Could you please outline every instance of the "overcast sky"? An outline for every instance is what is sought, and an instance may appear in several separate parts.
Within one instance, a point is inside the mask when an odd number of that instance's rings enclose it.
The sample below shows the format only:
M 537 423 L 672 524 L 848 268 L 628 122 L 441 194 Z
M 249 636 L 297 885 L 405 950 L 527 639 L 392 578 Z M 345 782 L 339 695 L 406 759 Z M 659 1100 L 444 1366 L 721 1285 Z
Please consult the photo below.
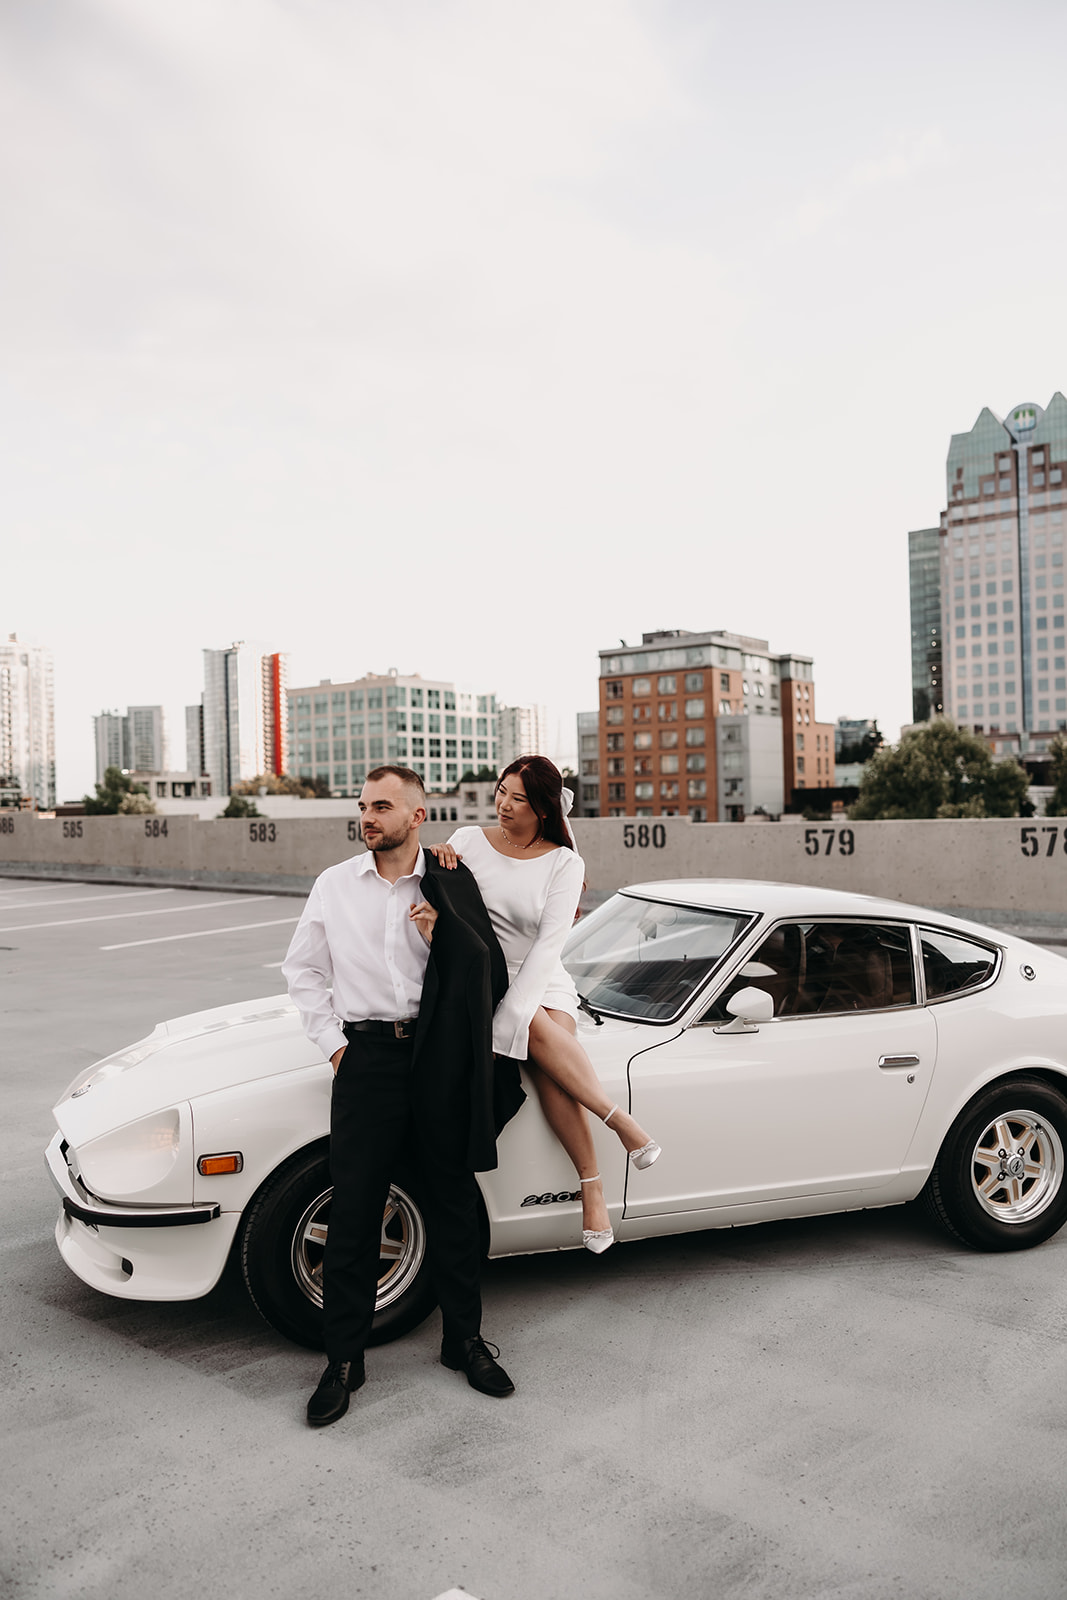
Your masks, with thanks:
M 200 698 L 202 647 L 258 638 L 290 652 L 293 684 L 398 668 L 547 704 L 557 758 L 574 754 L 573 714 L 596 704 L 597 650 L 659 628 L 729 628 L 814 657 L 819 716 L 876 716 L 891 737 L 911 714 L 906 532 L 938 522 L 950 433 L 1066 386 L 1063 80 L 1067 11 L 1061 0 L 796 1 L 628 0 L 5 0 L 0 10 L 0 317 L 3 343 L 0 626 L 55 651 L 59 793 L 76 797 L 93 782 L 92 715 L 105 707 L 164 702 L 178 764 L 185 753 L 181 707 Z

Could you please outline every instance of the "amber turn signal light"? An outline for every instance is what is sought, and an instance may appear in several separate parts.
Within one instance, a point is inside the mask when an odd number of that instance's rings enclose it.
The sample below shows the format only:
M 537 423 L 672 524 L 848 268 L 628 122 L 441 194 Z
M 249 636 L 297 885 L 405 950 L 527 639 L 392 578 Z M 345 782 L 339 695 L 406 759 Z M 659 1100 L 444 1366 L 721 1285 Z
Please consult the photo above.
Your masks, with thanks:
M 197 1163 L 197 1170 L 203 1176 L 238 1173 L 243 1170 L 243 1157 L 240 1151 L 222 1154 L 201 1156 Z

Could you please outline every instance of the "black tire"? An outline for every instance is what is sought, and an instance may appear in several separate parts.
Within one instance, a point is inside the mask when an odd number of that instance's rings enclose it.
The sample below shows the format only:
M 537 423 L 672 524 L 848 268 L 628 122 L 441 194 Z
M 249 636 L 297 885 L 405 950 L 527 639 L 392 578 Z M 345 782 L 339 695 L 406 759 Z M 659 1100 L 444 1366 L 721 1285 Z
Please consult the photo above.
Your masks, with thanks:
M 978 1249 L 1003 1251 L 1033 1247 L 1054 1235 L 1067 1219 L 1067 1094 L 1038 1078 L 1018 1077 L 982 1091 L 958 1117 L 945 1140 L 921 1197 L 929 1215 L 963 1243 Z
M 316 1350 L 323 1347 L 321 1268 L 332 1190 L 326 1151 L 320 1146 L 295 1155 L 265 1181 L 248 1209 L 239 1234 L 239 1252 L 244 1279 L 253 1303 L 267 1322 L 296 1343 Z M 399 1179 L 393 1184 L 383 1223 L 383 1255 L 377 1307 L 369 1342 L 376 1345 L 401 1337 L 421 1323 L 435 1306 L 426 1259 L 426 1228 L 422 1210 L 408 1183 Z

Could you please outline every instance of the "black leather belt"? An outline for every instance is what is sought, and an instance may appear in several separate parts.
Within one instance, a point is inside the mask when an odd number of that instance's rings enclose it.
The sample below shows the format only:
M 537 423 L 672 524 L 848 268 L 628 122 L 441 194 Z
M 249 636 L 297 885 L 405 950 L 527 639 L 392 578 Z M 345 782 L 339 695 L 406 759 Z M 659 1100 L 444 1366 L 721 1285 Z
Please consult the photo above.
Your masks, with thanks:
M 414 1038 L 417 1022 L 417 1016 L 391 1021 L 374 1019 L 351 1021 L 345 1021 L 342 1026 L 345 1033 L 364 1033 L 394 1037 L 399 1040 L 409 1040 Z

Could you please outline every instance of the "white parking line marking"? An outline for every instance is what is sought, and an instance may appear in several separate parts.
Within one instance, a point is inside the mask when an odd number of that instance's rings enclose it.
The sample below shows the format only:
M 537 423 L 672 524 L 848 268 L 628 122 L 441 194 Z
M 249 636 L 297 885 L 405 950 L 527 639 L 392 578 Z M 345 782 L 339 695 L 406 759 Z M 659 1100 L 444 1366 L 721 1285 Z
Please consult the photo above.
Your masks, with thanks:
M 265 963 L 263 965 L 264 969 L 274 969 L 279 968 L 284 964 L 282 960 L 277 962 Z
M 0 933 L 27 932 L 42 929 L 133 917 L 180 913 L 202 909 L 213 909 L 240 904 L 247 904 L 247 898 L 208 902 L 206 905 L 190 905 L 108 914 L 83 918 L 50 921 L 40 924 L 19 925 L 14 927 L 0 927 Z M 259 904 L 277 897 L 264 895 L 257 897 Z
M 83 904 L 90 901 L 122 899 L 150 895 L 172 894 L 178 892 L 173 888 L 161 888 L 154 890 L 135 890 L 122 894 L 108 894 L 79 897 L 69 897 L 59 900 L 34 902 L 27 906 L 27 912 L 34 912 L 39 909 L 60 905 L 75 904 Z M 8 907 L 2 909 L 22 909 L 20 908 Z
M 145 945 L 209 936 L 237 931 L 245 931 L 259 928 L 273 927 L 297 922 L 301 919 L 298 915 L 279 919 L 249 924 L 202 930 L 169 936 L 165 936 L 99 947 L 102 950 L 116 950 Z M 280 962 L 272 965 L 281 966 Z
M 435 1598 L 435 1600 L 476 1600 L 478 1599 L 465 1589 L 451 1588 Z
M 0 889 L 0 895 L 9 895 L 50 892 L 56 887 L 55 883 L 49 882 L 17 888 L 7 889 Z

